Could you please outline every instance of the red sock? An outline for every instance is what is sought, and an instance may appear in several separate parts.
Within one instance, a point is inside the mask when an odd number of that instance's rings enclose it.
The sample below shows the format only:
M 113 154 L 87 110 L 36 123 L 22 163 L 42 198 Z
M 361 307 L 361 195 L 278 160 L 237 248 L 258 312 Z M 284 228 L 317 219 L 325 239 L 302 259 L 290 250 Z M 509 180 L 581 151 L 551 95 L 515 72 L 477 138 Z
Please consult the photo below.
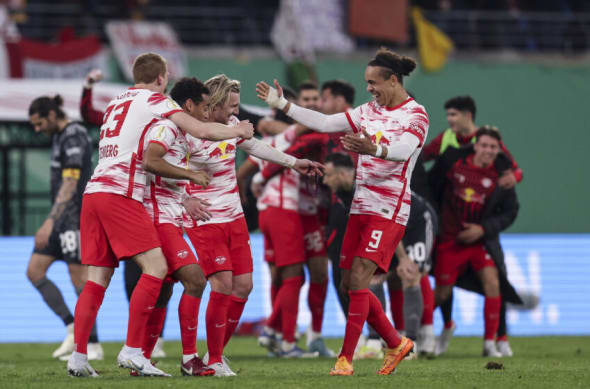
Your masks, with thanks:
M 147 274 L 142 274 L 131 296 L 129 304 L 129 316 L 127 338 L 125 343 L 128 347 L 137 348 L 141 348 L 144 344 L 146 333 L 146 328 L 147 322 L 156 304 L 162 286 L 163 280 Z
M 208 364 L 220 363 L 223 350 L 223 345 L 226 327 L 228 308 L 230 301 L 230 296 L 213 291 L 211 291 L 206 313 L 206 319 L 207 339 L 209 358 Z
M 403 289 L 402 288 L 398 289 L 389 289 L 390 302 L 392 317 L 395 324 L 395 328 L 399 331 L 403 331 L 405 327 L 404 323 L 403 308 L 404 299 L 403 298 Z
M 189 355 L 197 353 L 196 341 L 198 320 L 198 316 L 201 299 L 187 294 L 183 293 L 178 306 L 178 313 L 180 326 L 183 355 Z
M 277 332 L 281 332 L 282 330 L 281 306 L 277 296 L 275 296 L 272 310 L 271 314 L 267 319 L 265 325 L 273 329 Z M 278 289 L 277 294 L 278 296 Z
M 369 312 L 367 317 L 367 321 L 371 326 L 383 339 L 389 348 L 396 348 L 401 342 L 401 337 L 387 317 L 379 300 L 370 290 L 368 295 L 369 303 Z
M 225 331 L 224 346 L 225 347 L 229 341 L 239 323 L 242 314 L 246 303 L 248 299 L 242 299 L 232 295 L 230 298 L 230 301 L 227 314 L 227 323 Z
M 508 339 L 507 335 L 503 335 L 496 338 L 497 343 L 498 342 L 503 341 L 508 341 Z
M 308 305 L 311 313 L 312 319 L 312 329 L 314 332 L 321 333 L 322 329 L 323 318 L 324 312 L 324 306 L 326 298 L 327 293 L 328 279 L 320 283 L 310 283 L 308 294 Z
M 155 307 L 152 311 L 148 319 L 146 326 L 146 333 L 145 342 L 142 348 L 144 355 L 147 359 L 150 359 L 154 348 L 157 341 L 161 334 L 164 324 L 166 316 L 167 307 Z
M 424 325 L 433 325 L 434 300 L 434 294 L 427 274 L 421 278 L 421 282 L 420 282 L 423 301 L 424 306 L 421 324 Z
M 345 356 L 349 362 L 352 362 L 354 351 L 356 347 L 365 322 L 369 313 L 369 289 L 363 289 L 361 290 L 353 290 L 349 291 L 350 300 L 344 339 L 342 349 L 338 357 Z
M 304 276 L 298 276 L 283 280 L 282 284 L 277 296 L 277 303 L 280 304 L 280 309 L 283 339 L 288 342 L 295 342 L 295 333 L 297 324 L 297 320 L 300 290 L 304 282 Z
M 76 351 L 83 354 L 87 354 L 87 346 L 89 337 L 100 307 L 102 303 L 106 289 L 102 286 L 91 281 L 87 281 L 77 301 L 75 309 L 74 328 L 74 336 Z
M 278 286 L 273 283 L 271 283 L 270 295 L 271 299 L 271 304 L 273 307 L 276 300 L 276 297 L 280 288 L 280 286 Z
M 444 327 L 445 329 L 449 329 L 454 325 L 454 321 L 452 320 L 448 322 L 446 322 L 444 323 Z
M 494 340 L 499 324 L 500 311 L 501 301 L 501 296 L 495 297 L 485 297 L 484 310 L 485 333 L 484 338 L 486 340 Z

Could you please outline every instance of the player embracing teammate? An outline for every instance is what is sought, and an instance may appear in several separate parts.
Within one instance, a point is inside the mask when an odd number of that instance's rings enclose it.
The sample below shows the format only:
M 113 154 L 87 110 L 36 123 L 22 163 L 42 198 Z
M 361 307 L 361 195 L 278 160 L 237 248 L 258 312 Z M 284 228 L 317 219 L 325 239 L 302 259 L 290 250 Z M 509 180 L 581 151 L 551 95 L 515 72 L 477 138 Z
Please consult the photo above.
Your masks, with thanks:
M 340 265 L 343 270 L 343 286 L 348 290 L 350 301 L 343 347 L 331 375 L 352 375 L 354 371 L 352 365 L 353 353 L 366 320 L 387 343 L 384 363 L 378 374 L 385 375 L 393 373 L 400 362 L 413 349 L 413 342 L 398 333 L 387 318 L 379 301 L 368 289 L 373 273 L 388 271 L 393 252 L 403 236 L 410 210 L 411 195 L 409 182 L 414 165 L 428 132 L 428 117 L 424 108 L 408 95 L 403 86 L 403 77 L 409 75 L 417 65 L 414 60 L 382 48 L 369 63 L 365 71 L 367 89 L 376 99 L 352 110 L 332 115 L 327 115 L 300 107 L 287 101 L 283 96 L 281 86 L 275 81 L 276 89 L 263 82 L 257 84 L 258 96 L 271 106 L 280 109 L 301 124 L 321 132 L 353 131 L 342 139 L 345 148 L 359 154 L 356 177 L 357 184 L 342 248 Z

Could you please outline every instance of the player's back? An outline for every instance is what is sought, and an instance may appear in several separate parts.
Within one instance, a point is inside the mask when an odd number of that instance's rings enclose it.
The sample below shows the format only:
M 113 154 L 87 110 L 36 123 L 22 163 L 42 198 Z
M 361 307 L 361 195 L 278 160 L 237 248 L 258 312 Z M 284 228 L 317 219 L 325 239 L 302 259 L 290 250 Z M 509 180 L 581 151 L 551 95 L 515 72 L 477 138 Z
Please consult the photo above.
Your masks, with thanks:
M 174 113 L 183 111 L 174 101 L 159 93 L 144 89 L 131 88 L 113 99 L 109 104 L 105 112 L 100 132 L 99 151 L 99 161 L 94 173 L 87 186 L 85 193 L 105 192 L 122 195 L 139 201 L 143 201 L 145 182 L 145 173 L 141 165 L 145 135 L 150 126 L 160 119 L 168 117 Z

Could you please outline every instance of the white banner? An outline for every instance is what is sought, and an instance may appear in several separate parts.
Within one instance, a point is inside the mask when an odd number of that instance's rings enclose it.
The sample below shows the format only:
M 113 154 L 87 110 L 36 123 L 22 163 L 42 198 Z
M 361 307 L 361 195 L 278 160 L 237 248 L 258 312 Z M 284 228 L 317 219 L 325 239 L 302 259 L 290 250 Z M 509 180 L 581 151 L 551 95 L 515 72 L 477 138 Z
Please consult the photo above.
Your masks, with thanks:
M 30 104 L 35 98 L 46 95 L 53 96 L 60 93 L 64 100 L 64 109 L 68 116 L 75 120 L 81 120 L 79 106 L 82 93 L 83 80 L 61 80 L 58 82 L 51 80 L 6 79 L 8 80 L 0 80 L 0 121 L 29 121 L 28 110 Z M 93 89 L 93 104 L 95 109 L 104 111 L 108 103 L 112 98 L 126 90 L 130 85 L 102 82 L 96 85 Z
M 169 24 L 161 22 L 114 21 L 107 23 L 106 28 L 107 34 L 116 57 L 127 79 L 133 81 L 132 70 L 133 61 L 139 54 L 147 52 L 154 52 L 163 56 L 167 61 L 171 78 L 176 79 L 186 75 L 188 68 L 186 54 L 175 33 Z

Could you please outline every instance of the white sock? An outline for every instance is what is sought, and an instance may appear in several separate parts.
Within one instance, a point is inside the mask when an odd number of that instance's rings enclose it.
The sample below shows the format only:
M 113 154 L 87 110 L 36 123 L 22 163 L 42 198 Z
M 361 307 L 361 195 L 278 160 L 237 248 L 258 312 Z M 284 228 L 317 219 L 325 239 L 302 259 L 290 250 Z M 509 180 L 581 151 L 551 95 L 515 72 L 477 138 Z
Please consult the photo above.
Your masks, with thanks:
M 321 332 L 316 332 L 312 330 L 310 332 L 310 342 L 311 342 L 317 339 L 320 339 L 322 336 Z
M 269 334 L 271 335 L 275 335 L 275 330 L 273 328 L 266 326 L 264 326 L 264 331 Z
M 192 359 L 196 356 L 199 356 L 196 354 L 191 354 L 187 355 L 183 354 L 182 358 L 182 362 L 183 364 L 186 363 Z
M 88 359 L 87 354 L 83 354 L 76 351 L 74 351 L 71 357 L 74 362 L 78 364 L 84 364 L 88 362 Z
M 281 349 L 283 352 L 287 352 L 291 350 L 295 347 L 296 343 L 294 342 L 281 341 Z
M 138 353 L 143 355 L 142 350 L 143 349 L 139 348 L 130 347 L 126 345 L 123 346 L 122 352 L 125 354 L 138 354 Z
M 73 334 L 74 332 L 74 323 L 71 323 L 66 326 L 66 330 L 68 334 Z

